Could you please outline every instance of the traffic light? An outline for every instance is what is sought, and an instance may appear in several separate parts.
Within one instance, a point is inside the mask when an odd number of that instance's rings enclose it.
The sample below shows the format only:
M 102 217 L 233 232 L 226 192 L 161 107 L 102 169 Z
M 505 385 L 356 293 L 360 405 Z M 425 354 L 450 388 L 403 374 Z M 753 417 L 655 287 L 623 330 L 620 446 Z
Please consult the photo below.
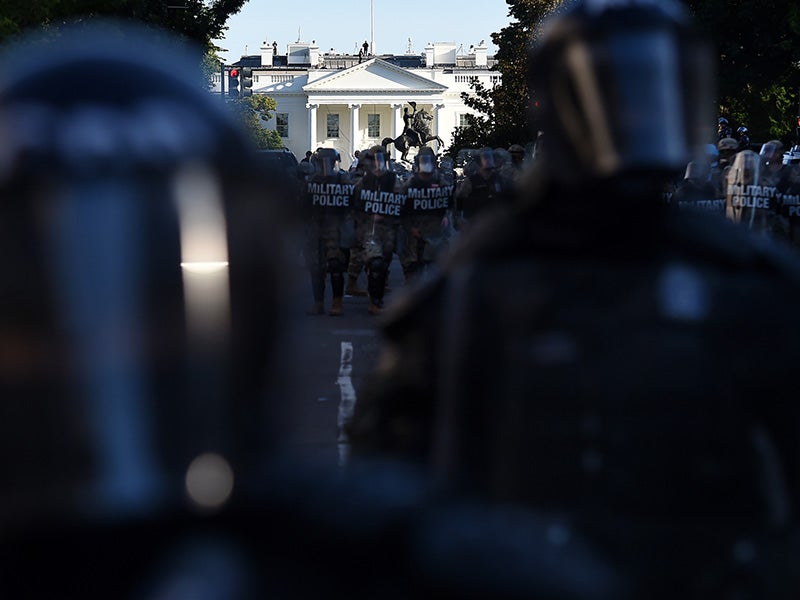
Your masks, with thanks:
M 234 67 L 229 70 L 228 81 L 228 96 L 234 98 L 238 98 L 240 94 L 239 85 L 239 78 L 240 70 Z
M 252 96 L 252 87 L 253 83 L 252 74 L 252 68 L 243 67 L 239 72 L 240 76 L 240 80 L 241 90 L 240 95 L 243 97 Z

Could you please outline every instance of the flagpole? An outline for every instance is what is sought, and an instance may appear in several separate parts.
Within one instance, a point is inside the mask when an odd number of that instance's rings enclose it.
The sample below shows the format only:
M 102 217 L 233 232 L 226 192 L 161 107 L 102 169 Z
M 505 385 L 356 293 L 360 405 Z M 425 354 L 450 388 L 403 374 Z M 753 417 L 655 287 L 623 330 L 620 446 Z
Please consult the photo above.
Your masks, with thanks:
M 373 0 L 370 0 L 370 15 L 371 19 L 370 40 L 370 49 L 373 55 L 375 55 L 374 40 L 374 4 Z

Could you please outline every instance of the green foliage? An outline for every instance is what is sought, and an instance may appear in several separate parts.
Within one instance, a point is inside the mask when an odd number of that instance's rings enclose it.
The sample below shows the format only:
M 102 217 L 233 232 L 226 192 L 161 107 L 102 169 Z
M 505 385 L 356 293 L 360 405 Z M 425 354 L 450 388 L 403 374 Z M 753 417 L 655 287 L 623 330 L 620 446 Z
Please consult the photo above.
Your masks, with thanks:
M 265 124 L 272 118 L 277 105 L 274 98 L 260 94 L 255 94 L 244 98 L 230 99 L 228 103 L 229 108 L 235 112 L 237 116 L 251 136 L 256 146 L 261 149 L 277 149 L 283 147 L 283 141 L 277 131 L 265 128 Z
M 735 127 L 746 125 L 754 142 L 776 138 L 788 143 L 794 142 L 796 118 L 800 113 L 800 4 L 797 0 L 684 0 L 702 29 L 714 45 L 719 57 L 717 70 L 719 78 L 718 113 L 728 118 Z M 461 147 L 504 146 L 534 138 L 533 132 L 541 128 L 529 106 L 536 102 L 536 90 L 528 90 L 526 83 L 528 45 L 535 39 L 540 23 L 565 3 L 561 0 L 508 0 L 510 24 L 491 36 L 498 48 L 495 69 L 502 74 L 502 83 L 490 91 L 479 84 L 472 84 L 470 93 L 461 95 L 466 104 L 479 112 L 464 128 L 456 128 L 448 153 L 455 155 Z M 717 129 L 714 122 L 708 128 Z
M 57 27 L 65 22 L 94 17 L 116 18 L 124 20 L 135 20 L 166 29 L 205 47 L 214 39 L 219 39 L 227 28 L 226 23 L 230 16 L 239 12 L 247 0 L 65 0 L 3 0 L 0 21 L 0 45 L 13 36 L 35 27 Z
M 532 126 L 529 122 L 529 92 L 526 81 L 527 67 L 527 50 L 537 27 L 545 17 L 563 3 L 557 0 L 505 0 L 509 7 L 509 15 L 513 20 L 499 32 L 491 34 L 492 40 L 499 47 L 495 57 L 496 63 L 493 69 L 501 73 L 501 83 L 492 89 L 488 89 L 477 81 L 470 84 L 471 92 L 461 94 L 465 104 L 479 112 L 477 116 L 470 118 L 467 127 L 459 127 L 454 131 L 452 144 L 447 153 L 454 156 L 460 148 L 489 146 L 506 148 L 515 143 L 523 143 L 534 138 Z
M 790 142 L 793 138 L 800 86 L 800 3 L 794 0 L 688 0 L 686 3 L 695 15 L 701 27 L 718 51 L 719 113 L 729 119 L 735 127 L 742 125 L 747 126 L 754 142 L 775 138 Z

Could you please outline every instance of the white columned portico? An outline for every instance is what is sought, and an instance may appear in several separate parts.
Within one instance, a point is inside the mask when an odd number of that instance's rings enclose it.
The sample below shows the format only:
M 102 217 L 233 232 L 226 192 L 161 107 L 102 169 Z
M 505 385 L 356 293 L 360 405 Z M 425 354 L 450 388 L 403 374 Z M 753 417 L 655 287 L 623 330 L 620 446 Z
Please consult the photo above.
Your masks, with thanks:
M 317 111 L 319 104 L 306 103 L 306 107 L 308 110 L 308 149 L 312 152 L 316 151 L 317 141 Z
M 361 104 L 356 103 L 352 103 L 348 105 L 350 112 L 350 119 L 351 123 L 350 136 L 350 156 L 352 157 L 355 151 L 360 149 L 357 144 L 360 142 L 359 129 L 359 119 Z
M 402 117 L 402 111 L 403 103 L 392 103 L 391 105 L 393 117 L 392 120 L 392 139 L 396 139 L 400 135 L 403 130 L 404 125 Z M 392 145 L 394 157 L 395 160 L 399 160 L 401 154 L 394 145 Z

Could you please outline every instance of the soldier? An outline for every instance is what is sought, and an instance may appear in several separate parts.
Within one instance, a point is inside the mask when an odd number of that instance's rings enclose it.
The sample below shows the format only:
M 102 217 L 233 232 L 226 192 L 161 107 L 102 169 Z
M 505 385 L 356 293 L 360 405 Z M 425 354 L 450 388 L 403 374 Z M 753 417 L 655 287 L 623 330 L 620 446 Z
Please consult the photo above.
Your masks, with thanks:
M 284 303 L 275 293 L 281 272 L 282 205 L 289 200 L 264 184 L 254 147 L 221 102 L 202 89 L 201 50 L 190 52 L 185 41 L 173 40 L 137 25 L 83 21 L 77 26 L 48 30 L 4 49 L 4 62 L 21 66 L 0 74 L 0 196 L 0 247 L 13 258 L 0 279 L 0 387 L 3 407 L 0 494 L 2 529 L 0 596 L 5 598 L 206 597 L 254 598 L 269 595 L 259 572 L 246 558 L 257 522 L 242 508 L 263 498 L 263 469 L 279 429 L 265 398 L 282 339 Z
M 766 168 L 762 156 L 750 150 L 744 150 L 737 153 L 731 166 L 727 172 L 726 178 L 727 188 L 726 215 L 729 220 L 741 225 L 754 232 L 766 235 L 771 235 L 782 230 L 781 222 L 778 211 L 780 199 L 776 180 L 772 181 L 770 176 L 765 176 Z
M 415 157 L 416 167 L 412 176 L 404 188 L 405 204 L 402 213 L 402 229 L 405 235 L 404 251 L 401 257 L 401 263 L 407 282 L 411 280 L 439 257 L 448 246 L 451 234 L 453 185 L 445 183 L 440 176 L 436 163 L 436 157 L 432 149 L 425 147 Z
M 467 174 L 468 169 L 465 168 L 465 176 L 458 188 L 455 197 L 455 226 L 459 229 L 467 227 L 478 215 L 491 210 L 506 203 L 510 194 L 508 183 L 497 171 L 498 166 L 495 154 L 492 148 L 486 147 L 481 149 L 473 161 L 476 168 Z
M 751 142 L 748 128 L 745 126 L 740 126 L 736 132 L 736 138 L 738 142 L 738 149 L 739 151 L 747 149 L 750 149 Z
M 630 584 L 614 598 L 794 598 L 798 588 L 796 535 L 800 505 L 800 411 L 793 382 L 800 353 L 800 323 L 786 318 L 800 303 L 800 262 L 795 254 L 716 217 L 668 209 L 659 201 L 664 182 L 702 153 L 705 113 L 714 98 L 711 51 L 679 2 L 583 0 L 558 13 L 537 36 L 529 58 L 529 87 L 537 92 L 546 148 L 513 207 L 476 222 L 443 264 L 440 275 L 396 304 L 384 327 L 385 349 L 377 371 L 360 396 L 350 434 L 357 452 L 411 455 L 432 468 L 442 483 L 506 506 L 527 506 L 552 536 L 550 549 L 587 546 Z
M 350 249 L 355 243 L 355 227 L 352 219 L 350 204 L 353 186 L 347 175 L 338 168 L 340 158 L 338 152 L 331 148 L 319 148 L 312 157 L 313 173 L 308 182 L 305 196 L 307 223 L 305 258 L 310 275 L 314 303 L 306 314 L 313 315 L 325 314 L 324 303 L 326 274 L 330 276 L 332 295 L 332 305 L 328 315 L 333 316 L 343 316 L 344 274 L 348 269 Z
M 368 311 L 370 315 L 379 315 L 383 310 L 389 267 L 396 248 L 397 234 L 404 197 L 401 192 L 401 186 L 394 172 L 387 170 L 387 158 L 382 146 L 374 146 L 362 153 L 360 161 L 364 164 L 365 174 L 356 185 L 353 194 L 353 211 L 356 216 L 357 237 L 367 274 L 369 302 Z
M 678 185 L 672 197 L 672 204 L 682 210 L 702 210 L 721 217 L 725 215 L 725 209 L 726 203 L 724 197 L 717 197 L 717 189 L 711 179 L 711 167 L 704 161 L 690 161 L 687 166 L 684 178 Z
M 732 128 L 729 124 L 729 120 L 724 117 L 720 117 L 718 120 L 718 129 L 717 134 L 718 140 L 725 138 L 729 138 L 733 136 L 733 132 Z

